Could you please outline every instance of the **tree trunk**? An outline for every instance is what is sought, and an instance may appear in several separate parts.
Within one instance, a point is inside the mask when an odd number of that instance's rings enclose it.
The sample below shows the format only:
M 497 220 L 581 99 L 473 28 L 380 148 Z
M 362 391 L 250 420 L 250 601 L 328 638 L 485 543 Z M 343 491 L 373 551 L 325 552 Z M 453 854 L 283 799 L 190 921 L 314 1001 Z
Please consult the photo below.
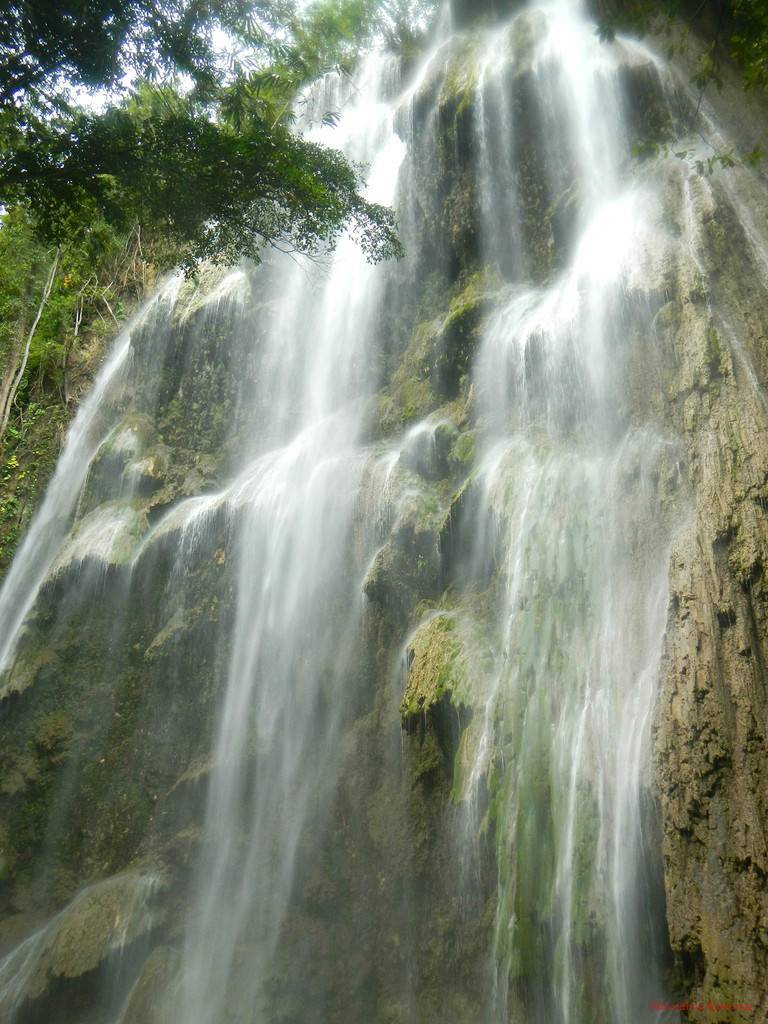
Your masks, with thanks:
M 21 338 L 15 349 L 12 363 L 4 379 L 0 393 L 0 441 L 4 436 L 7 428 L 12 406 L 25 372 L 32 340 L 51 292 L 57 269 L 61 250 L 57 248 L 43 291 L 36 315 L 23 345 L 23 353 L 19 363 L 19 354 L 22 348 Z
M 9 356 L 9 360 L 7 369 L 0 384 L 0 410 L 4 414 L 5 410 L 7 406 L 15 377 L 17 368 L 22 351 L 24 340 L 24 334 L 21 330 Z

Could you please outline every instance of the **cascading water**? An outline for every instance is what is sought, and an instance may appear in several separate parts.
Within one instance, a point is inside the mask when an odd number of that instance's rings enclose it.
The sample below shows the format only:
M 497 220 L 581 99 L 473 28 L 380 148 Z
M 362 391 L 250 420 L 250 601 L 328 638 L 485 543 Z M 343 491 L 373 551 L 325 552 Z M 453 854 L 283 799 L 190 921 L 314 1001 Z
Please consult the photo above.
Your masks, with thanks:
M 181 963 L 180 993 L 173 995 L 168 1019 L 214 1024 L 226 1013 L 239 1018 L 269 1016 L 259 1008 L 289 898 L 301 834 L 332 792 L 333 765 L 344 700 L 344 685 L 359 660 L 360 604 L 354 599 L 359 586 L 349 556 L 363 456 L 356 447 L 361 429 L 361 402 L 371 387 L 364 346 L 377 300 L 377 285 L 352 241 L 343 244 L 319 293 L 302 265 L 284 276 L 266 352 L 264 382 L 272 396 L 270 417 L 286 442 L 256 459 L 236 481 L 226 500 L 243 510 L 236 527 L 237 609 L 225 696 L 213 752 L 214 760 L 205 826 L 206 841 Z M 379 100 L 388 61 L 374 62 L 344 123 L 351 155 L 372 161 L 370 187 L 375 199 L 391 203 L 403 146 L 393 133 L 391 110 Z M 234 954 L 246 942 L 254 953 L 238 973 Z M 299 350 L 294 340 L 304 335 L 310 345 Z M 303 333 L 308 322 L 315 324 L 309 338 Z M 332 109 L 342 97 L 330 97 Z
M 573 3 L 544 7 L 546 24 L 532 59 L 532 77 L 541 108 L 540 130 L 558 146 L 545 165 L 553 169 L 548 194 L 576 191 L 581 199 L 569 233 L 571 256 L 565 268 L 546 287 L 517 287 L 490 320 L 476 367 L 481 445 L 476 479 L 477 510 L 464 541 L 473 576 L 494 560 L 501 563 L 496 673 L 488 681 L 473 777 L 490 777 L 496 808 L 499 889 L 494 944 L 499 968 L 491 1015 L 505 1021 L 533 1008 L 536 1020 L 642 1020 L 651 993 L 661 991 L 651 916 L 659 912 L 642 876 L 644 825 L 640 797 L 666 612 L 669 538 L 655 483 L 670 444 L 647 425 L 629 422 L 621 390 L 622 336 L 635 311 L 626 294 L 637 256 L 651 248 L 657 198 L 653 189 L 620 182 L 626 148 L 618 71 Z
M 373 56 L 353 85 L 331 75 L 307 97 L 307 128 L 369 166 L 370 196 L 398 206 L 409 256 L 400 268 L 370 268 L 350 239 L 320 268 L 274 255 L 262 267 L 205 273 L 198 287 L 174 278 L 124 332 L 77 418 L 47 497 L 0 593 L 2 696 L 41 710 L 51 783 L 21 776 L 45 796 L 46 817 L 31 826 L 15 900 L 32 889 L 37 928 L 0 963 L 1 1019 L 186 1024 L 347 1021 L 630 1022 L 657 1019 L 666 936 L 648 763 L 650 732 L 667 613 L 669 545 L 686 512 L 677 442 L 631 386 L 671 271 L 695 247 L 695 222 L 674 233 L 664 222 L 663 195 L 684 173 L 665 161 L 631 162 L 632 74 L 651 84 L 662 117 L 672 109 L 654 56 L 634 43 L 601 44 L 577 0 L 532 4 L 493 29 L 438 40 L 409 81 L 401 82 L 395 59 Z M 65 942 L 80 928 L 94 937 L 81 970 L 67 961 Z M 338 129 L 312 128 L 328 108 L 342 112 Z M 403 755 L 396 707 L 405 662 Z M 353 750 L 371 763 L 353 770 Z

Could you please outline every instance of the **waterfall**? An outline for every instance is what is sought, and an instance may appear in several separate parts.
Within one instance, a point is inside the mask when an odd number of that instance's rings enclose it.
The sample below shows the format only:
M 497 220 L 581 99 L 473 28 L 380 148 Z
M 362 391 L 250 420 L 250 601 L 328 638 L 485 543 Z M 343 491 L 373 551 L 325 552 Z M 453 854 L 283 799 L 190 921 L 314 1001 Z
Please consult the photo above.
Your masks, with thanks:
M 649 808 L 642 805 L 647 786 L 649 731 L 666 618 L 670 532 L 658 489 L 659 468 L 674 457 L 674 444 L 648 424 L 631 422 L 622 390 L 624 334 L 650 318 L 632 290 L 641 255 L 657 248 L 659 194 L 652 184 L 626 180 L 627 145 L 618 65 L 574 3 L 558 2 L 517 17 L 543 20 L 530 65 L 546 154 L 547 194 L 579 194 L 578 211 L 562 236 L 568 259 L 548 283 L 530 287 L 531 253 L 522 245 L 520 180 L 504 147 L 524 125 L 515 124 L 515 68 L 508 65 L 510 27 L 494 31 L 485 46 L 476 88 L 478 155 L 486 251 L 516 282 L 487 322 L 474 371 L 480 436 L 472 514 L 464 516 L 456 581 L 481 579 L 493 565 L 498 575 L 494 669 L 479 683 L 475 701 L 484 711 L 468 731 L 470 789 L 490 788 L 495 821 L 498 886 L 494 939 L 495 977 L 488 1013 L 491 1020 L 630 1021 L 648 1017 L 649 993 L 660 992 L 657 894 L 644 876 Z
M 705 274 L 690 254 L 698 231 L 687 173 L 671 160 L 633 161 L 633 82 L 642 81 L 658 118 L 673 116 L 675 80 L 656 56 L 630 39 L 603 45 L 578 0 L 543 0 L 490 27 L 452 35 L 444 28 L 408 75 L 393 57 L 373 53 L 353 78 L 330 74 L 301 99 L 302 130 L 366 166 L 369 198 L 397 207 L 408 256 L 398 267 L 370 267 L 351 237 L 321 261 L 273 252 L 260 267 L 204 268 L 197 283 L 174 276 L 125 328 L 75 420 L 52 482 L 0 593 L 0 699 L 38 710 L 67 757 L 47 789 L 44 822 L 30 827 L 30 863 L 17 865 L 37 919 L 0 964 L 0 1015 L 9 1022 L 86 1020 L 122 1024 L 200 1024 L 344 1021 L 574 1024 L 658 1021 L 668 949 L 649 749 L 669 602 L 669 562 L 675 534 L 689 516 L 679 439 L 636 380 L 652 356 L 660 306 L 674 276 Z M 83 919 L 98 939 L 80 973 L 66 964 L 67 921 Z M 674 229 L 666 218 L 672 194 L 686 211 Z M 88 972 L 82 998 L 66 982 Z M 66 716 L 50 718 L 65 691 Z M 355 776 L 354 755 L 371 759 Z M 423 939 L 434 918 L 434 949 Z

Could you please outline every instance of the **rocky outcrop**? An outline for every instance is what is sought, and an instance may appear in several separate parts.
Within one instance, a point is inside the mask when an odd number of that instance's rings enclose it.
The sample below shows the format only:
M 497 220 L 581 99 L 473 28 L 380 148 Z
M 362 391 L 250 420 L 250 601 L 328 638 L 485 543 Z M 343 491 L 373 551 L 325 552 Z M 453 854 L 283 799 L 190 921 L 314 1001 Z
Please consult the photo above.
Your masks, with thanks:
M 655 726 L 656 786 L 661 803 L 669 936 L 682 971 L 681 991 L 693 1001 L 726 1006 L 750 1004 L 753 1011 L 710 1011 L 707 1018 L 724 1022 L 764 1018 L 768 1013 L 768 930 L 766 817 L 768 813 L 767 728 L 768 585 L 765 576 L 768 543 L 768 419 L 765 335 L 768 324 L 761 297 L 765 273 L 761 255 L 731 203 L 731 187 L 749 194 L 749 178 L 728 182 L 693 182 L 688 198 L 704 230 L 694 241 L 695 283 L 681 281 L 675 310 L 661 310 L 661 340 L 675 360 L 668 368 L 668 401 L 686 448 L 691 496 L 691 519 L 675 540 L 671 557 L 671 596 L 662 685 Z
M 153 904 L 153 897 L 162 884 L 158 877 L 133 872 L 115 876 L 84 890 L 42 929 L 26 940 L 0 967 L 0 979 L 5 999 L 5 1010 L 22 1014 L 25 1020 L 45 1019 L 45 1003 L 57 997 L 68 982 L 81 982 L 107 962 L 120 958 L 162 922 L 162 914 Z

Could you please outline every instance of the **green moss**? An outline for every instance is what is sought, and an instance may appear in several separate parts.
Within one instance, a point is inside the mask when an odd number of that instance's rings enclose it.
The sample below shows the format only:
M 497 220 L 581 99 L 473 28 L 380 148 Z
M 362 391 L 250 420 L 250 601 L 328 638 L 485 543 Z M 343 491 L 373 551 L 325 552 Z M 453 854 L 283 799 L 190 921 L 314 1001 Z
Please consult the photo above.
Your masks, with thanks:
M 477 37 L 467 36 L 461 49 L 454 51 L 445 72 L 438 103 L 442 109 L 448 108 L 456 115 L 462 114 L 472 106 L 475 98 L 479 67 Z
M 55 468 L 61 446 L 64 428 L 72 411 L 59 403 L 57 395 L 56 403 L 48 405 L 32 404 L 25 417 L 11 424 L 0 444 L 0 458 L 3 468 L 0 474 L 0 574 L 8 567 L 17 545 L 44 492 L 47 483 Z
M 69 741 L 73 732 L 74 726 L 71 716 L 65 711 L 54 711 L 43 717 L 40 721 L 35 736 L 35 745 L 50 758 L 54 757 L 61 747 Z
M 56 653 L 52 649 L 42 646 L 23 647 L 7 670 L 0 677 L 0 699 L 4 699 L 13 694 L 23 693 L 34 681 L 43 669 L 56 663 Z
M 464 670 L 461 659 L 461 645 L 455 633 L 455 623 L 452 616 L 441 614 L 434 617 L 417 631 L 408 649 L 409 667 L 408 681 L 400 709 L 403 722 L 414 716 L 427 715 L 447 695 L 460 688 L 464 678 Z
M 718 331 L 710 324 L 707 328 L 705 353 L 708 382 L 710 389 L 714 389 L 714 393 L 719 393 L 719 381 L 730 373 L 730 357 L 727 349 L 723 344 Z
M 412 776 L 415 781 L 431 775 L 436 772 L 443 766 L 444 756 L 436 736 L 433 731 L 427 731 L 412 765 Z
M 474 460 L 476 445 L 474 432 L 468 431 L 460 435 L 457 439 L 451 452 L 451 458 L 457 462 L 463 465 L 469 464 Z
M 484 317 L 489 303 L 498 290 L 499 282 L 494 272 L 488 267 L 461 278 L 453 288 L 444 293 L 442 307 L 445 311 L 417 324 L 393 376 L 391 386 L 379 396 L 377 416 L 382 434 L 391 433 L 414 421 L 421 420 L 448 401 L 454 401 L 466 396 L 470 371 L 481 334 Z
M 400 704 L 400 715 L 404 726 L 416 719 L 427 717 L 438 707 L 443 699 L 449 699 L 455 706 L 472 707 L 474 674 L 470 670 L 470 656 L 465 629 L 461 628 L 454 613 L 442 610 L 433 614 L 415 633 L 408 648 L 409 668 L 408 682 Z M 472 657 L 481 658 L 479 651 L 473 651 Z

